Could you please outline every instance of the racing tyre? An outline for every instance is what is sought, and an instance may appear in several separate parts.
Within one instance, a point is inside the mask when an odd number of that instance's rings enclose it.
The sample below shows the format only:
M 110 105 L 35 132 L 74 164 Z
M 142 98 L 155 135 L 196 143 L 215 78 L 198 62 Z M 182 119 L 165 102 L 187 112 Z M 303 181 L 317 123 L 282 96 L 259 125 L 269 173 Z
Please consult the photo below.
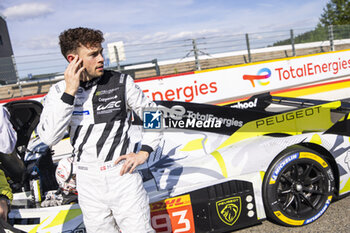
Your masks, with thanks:
M 317 152 L 302 146 L 293 146 L 282 152 L 270 165 L 263 181 L 263 198 L 266 214 L 269 219 L 279 224 L 286 226 L 299 226 L 308 224 L 313 222 L 323 214 L 329 206 L 332 199 L 335 185 L 333 173 L 330 165 L 324 157 Z

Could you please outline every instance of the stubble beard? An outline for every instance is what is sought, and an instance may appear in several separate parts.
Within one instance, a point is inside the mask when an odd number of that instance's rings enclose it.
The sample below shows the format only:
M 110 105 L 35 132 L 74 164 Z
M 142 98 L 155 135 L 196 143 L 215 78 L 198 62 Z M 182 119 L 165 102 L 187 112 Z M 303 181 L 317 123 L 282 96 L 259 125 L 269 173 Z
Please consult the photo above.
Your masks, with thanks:
M 98 71 L 95 71 L 94 74 L 89 74 L 91 73 L 86 72 L 86 74 L 88 78 L 88 80 L 93 80 L 91 79 L 97 78 L 103 75 L 104 74 L 104 70 L 100 71 L 102 72 Z

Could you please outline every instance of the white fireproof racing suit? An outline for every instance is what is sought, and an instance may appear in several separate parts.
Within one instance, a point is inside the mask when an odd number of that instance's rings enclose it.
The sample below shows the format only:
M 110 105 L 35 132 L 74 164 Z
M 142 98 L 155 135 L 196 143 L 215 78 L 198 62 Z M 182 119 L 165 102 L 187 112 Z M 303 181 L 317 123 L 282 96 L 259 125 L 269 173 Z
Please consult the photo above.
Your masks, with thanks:
M 15 130 L 13 129 L 12 125 L 9 120 L 10 116 L 6 108 L 0 105 L 0 152 L 3 153 L 8 154 L 12 152 L 13 152 L 17 139 L 17 134 Z
M 155 103 L 148 99 L 129 75 L 111 71 L 105 71 L 104 75 L 80 86 L 75 98 L 65 93 L 65 81 L 60 82 L 51 87 L 49 92 L 44 101 L 44 107 L 38 127 L 38 133 L 43 142 L 50 146 L 59 142 L 68 128 L 77 166 L 77 187 L 79 202 L 83 213 L 84 223 L 88 232 L 118 232 L 117 224 L 123 233 L 146 232 L 154 232 L 150 224 L 150 213 L 147 193 L 142 186 L 142 179 L 138 172 L 121 176 L 119 175 L 121 164 L 114 166 L 114 162 L 120 155 L 127 154 L 133 150 L 128 133 L 130 127 L 132 109 L 142 120 L 142 110 L 147 107 L 156 107 Z M 157 132 L 148 132 L 143 134 L 141 150 L 152 152 L 160 142 L 161 134 Z

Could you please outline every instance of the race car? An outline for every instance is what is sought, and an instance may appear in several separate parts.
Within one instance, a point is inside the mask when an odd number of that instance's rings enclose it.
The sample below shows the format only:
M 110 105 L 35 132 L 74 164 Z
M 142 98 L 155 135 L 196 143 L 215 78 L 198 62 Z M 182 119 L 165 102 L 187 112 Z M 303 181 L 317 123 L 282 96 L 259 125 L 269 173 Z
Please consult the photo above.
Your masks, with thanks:
M 343 197 L 350 193 L 350 104 L 343 101 L 326 101 L 279 97 L 265 94 L 254 96 L 247 100 L 224 106 L 183 102 L 158 102 L 158 109 L 145 109 L 143 121 L 135 117 L 134 121 L 132 142 L 136 152 L 140 147 L 141 131 L 163 130 L 163 138 L 159 146 L 150 156 L 147 163 L 138 168 L 150 198 L 151 220 L 153 228 L 158 232 L 227 232 L 258 224 L 265 219 L 287 226 L 302 226 L 316 221 L 327 209 L 333 199 Z M 15 193 L 12 209 L 9 215 L 10 222 L 17 228 L 30 232 L 85 232 L 80 208 L 78 202 L 52 207 L 40 207 L 39 200 L 33 201 L 33 191 Z M 42 196 L 55 183 L 47 178 L 39 183 L 47 185 L 40 191 Z M 8 106 L 12 114 L 16 111 L 16 102 Z M 37 113 L 34 122 L 39 117 L 40 111 L 35 103 Z M 31 123 L 26 136 L 35 124 Z M 49 170 L 44 174 L 53 174 Z

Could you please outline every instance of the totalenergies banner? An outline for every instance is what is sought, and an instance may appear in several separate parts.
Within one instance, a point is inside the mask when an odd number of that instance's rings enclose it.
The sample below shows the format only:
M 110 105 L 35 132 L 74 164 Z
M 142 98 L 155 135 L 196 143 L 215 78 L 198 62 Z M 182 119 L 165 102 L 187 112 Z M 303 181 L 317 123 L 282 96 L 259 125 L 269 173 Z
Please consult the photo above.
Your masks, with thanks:
M 145 79 L 135 81 L 141 88 L 148 97 L 154 100 L 167 100 L 171 101 L 176 100 L 189 102 L 208 103 L 219 103 L 253 95 L 259 93 L 288 89 L 297 86 L 303 86 L 307 84 L 330 80 L 343 76 L 350 76 L 350 50 L 339 51 L 289 58 L 240 65 L 201 71 L 190 72 L 177 75 L 164 76 Z M 5 100 L 0 100 L 0 105 L 10 101 L 24 99 L 33 99 L 40 101 L 46 94 L 23 97 Z
M 225 100 L 239 97 L 252 95 L 258 93 L 284 89 L 334 78 L 347 75 L 350 75 L 350 50 L 342 50 L 344 51 L 331 52 L 319 54 L 255 63 L 228 67 L 203 71 L 198 71 L 177 76 L 161 77 L 136 81 L 147 96 L 155 100 L 177 100 L 189 102 L 219 102 Z

